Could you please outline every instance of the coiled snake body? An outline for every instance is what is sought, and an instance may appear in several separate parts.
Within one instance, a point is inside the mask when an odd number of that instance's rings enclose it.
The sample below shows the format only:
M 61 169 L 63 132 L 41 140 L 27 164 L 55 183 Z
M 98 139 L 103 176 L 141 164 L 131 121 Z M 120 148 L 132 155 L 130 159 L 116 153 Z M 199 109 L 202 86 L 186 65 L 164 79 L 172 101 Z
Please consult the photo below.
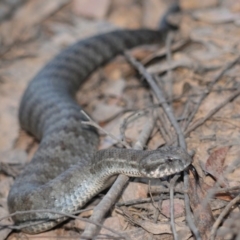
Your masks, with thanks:
M 166 176 L 183 170 L 191 163 L 191 159 L 185 151 L 176 147 L 169 147 L 153 151 L 143 151 L 120 149 L 110 149 L 97 151 L 98 141 L 98 136 L 95 130 L 80 123 L 86 118 L 80 113 L 81 107 L 76 103 L 74 96 L 80 85 L 95 69 L 104 64 L 123 51 L 141 44 L 152 43 L 160 40 L 165 36 L 165 31 L 137 30 L 119 30 L 94 37 L 81 41 L 71 46 L 58 55 L 42 69 L 30 83 L 22 99 L 19 114 L 20 121 L 22 128 L 34 135 L 40 142 L 39 147 L 31 162 L 27 166 L 24 171 L 16 180 L 9 193 L 8 202 L 10 212 L 43 209 L 49 209 L 66 213 L 72 213 L 83 206 L 88 201 L 107 186 L 110 177 L 119 173 L 137 177 L 145 176 L 154 178 Z M 24 228 L 25 233 L 38 233 L 49 229 L 66 219 L 50 213 L 37 213 L 33 212 L 14 216 L 13 218 L 16 224 L 31 223 L 37 222 L 38 224 Z

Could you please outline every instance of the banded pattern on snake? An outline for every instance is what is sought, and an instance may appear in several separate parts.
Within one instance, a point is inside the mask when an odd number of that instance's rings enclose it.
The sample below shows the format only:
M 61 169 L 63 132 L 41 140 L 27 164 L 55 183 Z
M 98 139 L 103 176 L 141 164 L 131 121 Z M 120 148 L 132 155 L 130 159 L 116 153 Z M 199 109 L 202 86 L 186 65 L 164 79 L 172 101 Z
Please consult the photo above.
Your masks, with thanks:
M 98 141 L 98 135 L 94 129 L 81 123 L 85 118 L 81 113 L 81 108 L 76 102 L 74 98 L 76 92 L 80 86 L 93 71 L 127 49 L 143 44 L 157 42 L 164 38 L 166 31 L 143 30 L 123 30 L 115 31 L 93 37 L 80 41 L 59 54 L 42 69 L 30 83 L 22 99 L 19 112 L 19 117 L 22 128 L 36 137 L 40 142 L 39 147 L 31 162 L 27 165 L 24 171 L 16 180 L 9 193 L 8 202 L 10 212 L 29 210 L 48 209 L 66 213 L 72 213 L 83 206 L 94 196 L 108 186 L 108 181 L 111 176 L 122 173 L 129 176 L 140 177 L 144 176 L 155 178 L 166 176 L 182 171 L 192 162 L 191 157 L 183 150 L 177 147 L 167 147 L 152 151 L 143 151 L 120 149 L 110 149 L 97 151 Z M 33 213 L 13 216 L 15 224 L 32 223 L 37 223 L 22 230 L 29 233 L 38 233 L 49 229 L 66 219 L 55 214 L 47 213 Z

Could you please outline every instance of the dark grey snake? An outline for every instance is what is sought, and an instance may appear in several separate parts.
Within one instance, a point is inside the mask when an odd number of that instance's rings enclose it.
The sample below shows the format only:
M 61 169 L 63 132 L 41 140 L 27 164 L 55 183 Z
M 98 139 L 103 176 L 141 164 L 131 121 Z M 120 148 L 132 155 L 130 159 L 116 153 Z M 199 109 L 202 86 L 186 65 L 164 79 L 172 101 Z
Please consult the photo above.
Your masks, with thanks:
M 10 212 L 45 209 L 49 209 L 65 213 L 72 213 L 83 206 L 94 196 L 106 187 L 111 176 L 122 173 L 130 176 L 156 178 L 167 176 L 184 170 L 192 161 L 189 155 L 182 149 L 175 147 L 167 147 L 153 151 L 144 151 L 120 149 L 110 149 L 97 151 L 98 141 L 98 136 L 95 130 L 81 123 L 85 118 L 81 113 L 81 108 L 76 102 L 74 96 L 79 87 L 93 71 L 127 49 L 143 44 L 159 41 L 165 36 L 166 31 L 155 31 L 143 30 L 119 30 L 89 38 L 78 42 L 59 54 L 42 69 L 30 83 L 22 99 L 19 114 L 20 121 L 22 128 L 34 135 L 40 142 L 39 147 L 31 162 L 27 166 L 24 171 L 16 180 L 9 193 L 8 202 Z M 24 231 L 30 233 L 38 233 L 49 229 L 66 219 L 55 214 L 47 213 L 32 213 L 14 215 L 13 219 L 16 224 L 36 223 L 36 225 L 25 227 Z

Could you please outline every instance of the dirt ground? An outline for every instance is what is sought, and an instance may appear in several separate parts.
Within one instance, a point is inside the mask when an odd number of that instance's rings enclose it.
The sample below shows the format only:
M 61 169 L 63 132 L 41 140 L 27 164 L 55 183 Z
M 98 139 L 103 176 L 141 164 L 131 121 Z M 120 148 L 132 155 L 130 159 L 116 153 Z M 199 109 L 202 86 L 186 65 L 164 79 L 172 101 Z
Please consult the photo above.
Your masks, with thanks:
M 84 85 L 77 95 L 77 100 L 89 114 L 98 126 L 101 137 L 100 149 L 116 146 L 122 147 L 120 140 L 132 147 L 137 148 L 143 134 L 147 132 L 147 141 L 141 143 L 141 147 L 147 149 L 155 149 L 164 145 L 176 144 L 179 137 L 161 101 L 156 92 L 145 79 L 144 74 L 150 73 L 159 89 L 163 92 L 162 96 L 173 111 L 174 118 L 187 143 L 187 150 L 193 154 L 193 164 L 198 174 L 198 183 L 192 172 L 183 178 L 151 181 L 144 179 L 131 179 L 119 196 L 107 210 L 103 221 L 99 221 L 104 227 L 95 235 L 96 239 L 240 239 L 240 214 L 239 209 L 240 193 L 240 76 L 240 2 L 236 0 L 209 0 L 195 1 L 179 0 L 182 12 L 169 17 L 169 21 L 179 27 L 178 31 L 169 34 L 166 41 L 161 44 L 139 47 L 127 53 L 145 66 L 140 74 L 138 67 L 130 63 L 126 56 L 119 56 L 110 63 L 94 73 Z M 0 0 L 0 162 L 0 239 L 79 239 L 89 224 L 83 220 L 93 215 L 93 207 L 97 206 L 107 191 L 94 198 L 79 215 L 79 219 L 72 219 L 50 231 L 35 235 L 24 234 L 12 222 L 8 212 L 7 201 L 8 192 L 16 177 L 31 159 L 38 146 L 38 142 L 21 130 L 18 120 L 19 103 L 26 87 L 35 74 L 56 54 L 78 40 L 115 29 L 124 28 L 136 29 L 142 27 L 156 29 L 163 14 L 174 1 L 157 0 L 35 0 Z M 174 189 L 174 198 L 169 196 Z M 107 132 L 101 131 L 100 126 Z

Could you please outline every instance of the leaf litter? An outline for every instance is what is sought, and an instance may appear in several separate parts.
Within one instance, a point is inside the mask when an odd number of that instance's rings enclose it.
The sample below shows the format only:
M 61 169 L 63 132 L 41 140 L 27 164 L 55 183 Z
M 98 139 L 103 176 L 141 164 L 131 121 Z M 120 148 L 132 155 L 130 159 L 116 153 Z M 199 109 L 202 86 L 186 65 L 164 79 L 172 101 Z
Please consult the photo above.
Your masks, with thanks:
M 185 11 L 180 15 L 179 30 L 173 43 L 181 43 L 172 49 L 172 58 L 170 62 L 163 58 L 169 50 L 165 45 L 138 48 L 131 53 L 143 62 L 148 63 L 146 68 L 152 73 L 161 76 L 158 86 L 165 87 L 169 80 L 167 73 L 172 72 L 173 86 L 172 98 L 167 98 L 172 104 L 179 123 L 185 131 L 192 129 L 186 136 L 188 150 L 195 150 L 194 165 L 200 175 L 199 184 L 190 174 L 190 187 L 188 191 L 196 227 L 203 239 L 238 237 L 240 224 L 240 212 L 235 207 L 217 229 L 212 229 L 213 224 L 227 206 L 239 193 L 239 148 L 240 140 L 239 128 L 240 97 L 236 97 L 222 107 L 213 115 L 204 119 L 226 99 L 239 90 L 239 62 L 231 67 L 212 88 L 210 92 L 200 105 L 189 126 L 187 123 L 188 117 L 198 104 L 199 100 L 213 80 L 226 65 L 239 55 L 240 49 L 239 8 L 236 1 L 222 1 L 221 6 L 217 6 L 216 1 L 197 1 L 192 4 L 183 0 L 179 3 Z M 12 7 L 7 3 L 8 11 L 0 12 L 1 59 L 0 64 L 0 186 L 0 217 L 7 215 L 7 194 L 14 178 L 31 158 L 38 144 L 35 140 L 21 133 L 17 118 L 18 106 L 24 90 L 30 80 L 42 66 L 58 52 L 79 39 L 121 27 L 134 28 L 144 26 L 156 28 L 160 13 L 155 8 L 166 9 L 166 1 L 154 0 L 140 4 L 133 0 L 124 1 L 118 0 L 110 1 L 104 0 L 99 12 L 89 7 L 81 8 L 85 1 L 78 0 L 72 1 L 19 1 Z M 144 125 L 152 116 L 152 111 L 159 111 L 159 106 L 145 82 L 126 61 L 123 56 L 116 59 L 92 75 L 77 96 L 78 101 L 97 123 L 119 138 L 123 138 L 132 146 L 137 140 Z M 152 193 L 148 191 L 148 181 L 141 179 L 129 183 L 124 192 L 129 192 L 130 196 L 119 198 L 120 203 L 131 201 L 135 204 L 111 208 L 103 225 L 125 234 L 131 239 L 172 239 L 172 232 L 169 215 L 170 204 L 168 191 L 170 185 L 162 183 L 163 193 Z M 176 135 L 165 115 L 165 122 L 157 118 L 155 127 L 145 148 L 155 149 L 166 143 L 176 143 Z M 175 194 L 174 202 L 176 231 L 179 239 L 194 239 L 188 227 L 184 213 L 183 186 L 179 181 L 175 188 L 182 189 L 182 193 Z M 72 221 L 46 233 L 35 235 L 34 239 L 65 237 L 69 239 L 79 238 L 81 231 L 74 225 L 69 225 Z M 18 232 L 12 232 L 11 228 L 0 228 L 0 239 L 17 239 L 23 235 Z M 112 147 L 117 142 L 102 133 L 100 148 Z M 99 237 L 116 237 L 112 232 L 101 230 Z M 100 1 L 88 0 L 88 6 L 100 4 Z M 91 208 L 96 205 L 96 201 L 92 201 L 85 208 Z M 6 6 L 7 0 L 0 2 L 0 8 Z M 3 220 L 1 225 L 10 224 L 10 220 Z M 159 181 L 151 181 L 154 185 L 159 185 Z M 199 126 L 195 124 L 205 119 Z M 23 234 L 30 239 L 34 237 Z M 162 137 L 164 132 L 167 138 Z M 142 112 L 142 116 L 137 115 Z

